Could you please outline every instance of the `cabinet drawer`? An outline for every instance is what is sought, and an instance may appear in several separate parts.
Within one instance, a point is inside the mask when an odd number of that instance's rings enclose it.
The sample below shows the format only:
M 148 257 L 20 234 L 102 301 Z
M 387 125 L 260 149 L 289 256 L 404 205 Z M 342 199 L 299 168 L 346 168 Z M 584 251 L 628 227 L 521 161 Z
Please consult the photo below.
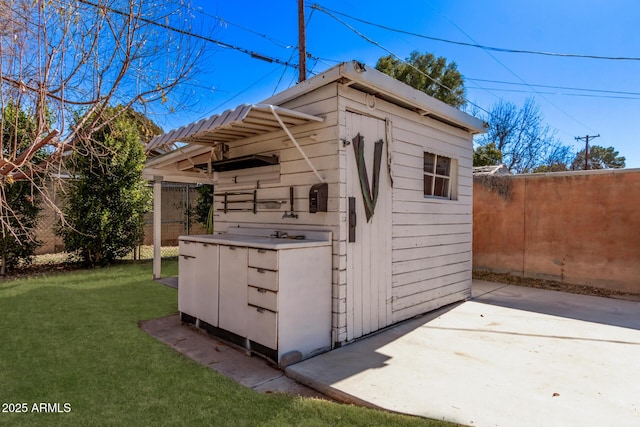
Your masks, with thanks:
M 248 289 L 248 303 L 251 305 L 267 309 L 272 311 L 277 312 L 277 293 L 264 288 L 260 288 L 249 286 Z
M 277 272 L 260 268 L 248 267 L 248 285 L 253 286 L 259 288 L 264 288 L 273 291 L 278 291 L 278 276 Z
M 188 257 L 196 257 L 197 255 L 197 247 L 199 243 L 187 241 L 179 241 L 179 255 L 184 255 Z
M 277 251 L 273 250 L 261 249 L 249 248 L 249 266 L 252 267 L 261 268 L 271 270 L 278 270 L 278 260 Z
M 247 338 L 274 350 L 277 349 L 277 314 L 271 311 L 261 308 L 249 305 L 247 308 L 248 314 L 247 312 L 248 331 Z
M 204 259 L 211 254 L 208 248 L 215 247 L 218 245 L 214 244 L 208 243 L 189 241 L 179 241 L 179 255 L 189 257 L 200 257 Z M 217 258 L 217 252 L 216 255 Z

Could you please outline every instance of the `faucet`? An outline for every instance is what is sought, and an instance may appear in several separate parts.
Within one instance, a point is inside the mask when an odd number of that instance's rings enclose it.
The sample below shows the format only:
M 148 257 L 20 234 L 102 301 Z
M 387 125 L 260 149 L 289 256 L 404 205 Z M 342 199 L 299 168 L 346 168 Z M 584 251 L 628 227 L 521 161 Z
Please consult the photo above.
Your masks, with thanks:
M 283 232 L 279 231 L 276 230 L 275 232 L 270 235 L 271 237 L 280 238 L 285 238 L 288 236 L 287 232 Z

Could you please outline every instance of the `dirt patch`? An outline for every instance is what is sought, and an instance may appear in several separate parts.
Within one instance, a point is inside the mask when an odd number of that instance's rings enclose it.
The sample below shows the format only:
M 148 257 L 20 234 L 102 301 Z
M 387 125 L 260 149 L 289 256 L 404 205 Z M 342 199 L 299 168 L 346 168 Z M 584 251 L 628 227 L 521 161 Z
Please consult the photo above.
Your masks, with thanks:
M 62 272 L 82 269 L 81 265 L 62 263 L 64 264 L 34 264 L 26 266 L 22 266 L 14 269 L 8 272 L 4 275 L 0 275 L 0 281 L 7 281 L 25 278 L 29 278 L 40 277 Z
M 473 279 L 489 281 L 507 284 L 559 291 L 587 295 L 640 301 L 640 294 L 628 293 L 589 286 L 572 284 L 548 280 L 521 277 L 510 274 L 502 274 L 483 271 L 473 271 Z
M 68 262 L 50 263 L 37 263 L 19 266 L 9 271 L 4 275 L 0 275 L 0 282 L 28 278 L 32 278 L 48 276 L 59 273 L 81 270 L 86 270 L 90 268 L 79 263 Z M 114 265 L 134 263 L 144 263 L 149 261 L 144 260 L 142 261 L 121 260 L 114 262 Z

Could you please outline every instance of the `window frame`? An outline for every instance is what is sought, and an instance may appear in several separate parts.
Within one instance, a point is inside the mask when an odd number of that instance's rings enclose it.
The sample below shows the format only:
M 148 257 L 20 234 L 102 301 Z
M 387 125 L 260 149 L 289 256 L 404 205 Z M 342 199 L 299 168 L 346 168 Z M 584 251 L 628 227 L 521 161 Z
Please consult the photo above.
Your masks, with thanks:
M 429 151 L 423 151 L 423 195 L 424 199 L 441 200 L 457 200 L 457 160 L 452 157 L 443 155 Z M 448 184 L 447 192 L 446 196 L 435 195 L 436 183 L 438 179 L 442 180 Z M 448 159 L 449 163 L 448 170 L 448 175 L 438 173 L 438 158 L 443 158 Z M 426 160 L 427 155 L 433 156 L 433 169 L 430 171 L 425 170 L 424 164 Z M 425 192 L 425 186 L 427 181 L 427 177 L 429 177 L 431 182 L 431 188 L 430 193 Z

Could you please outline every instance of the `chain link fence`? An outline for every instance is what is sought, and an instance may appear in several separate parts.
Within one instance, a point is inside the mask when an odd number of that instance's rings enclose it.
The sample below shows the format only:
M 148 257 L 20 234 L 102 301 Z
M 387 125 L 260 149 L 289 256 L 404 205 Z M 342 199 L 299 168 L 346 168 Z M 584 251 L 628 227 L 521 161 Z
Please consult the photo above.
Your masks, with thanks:
M 161 207 L 162 216 L 161 220 L 162 230 L 161 235 L 162 257 L 178 257 L 178 237 L 184 235 L 205 234 L 206 230 L 195 218 L 194 211 L 198 196 L 197 187 L 193 184 L 163 182 L 162 186 Z M 144 239 L 142 245 L 138 248 L 141 259 L 153 259 L 153 212 L 149 212 L 145 216 Z
M 206 230 L 196 219 L 193 212 L 199 196 L 196 185 L 179 183 L 163 182 L 161 199 L 162 225 L 161 239 L 162 253 L 163 258 L 178 257 L 178 239 L 180 235 L 205 234 Z M 35 262 L 53 263 L 64 262 L 67 257 L 62 239 L 54 232 L 59 219 L 59 212 L 51 206 L 44 206 L 40 215 L 36 237 L 43 243 L 36 251 L 37 258 Z M 153 258 L 153 211 L 145 214 L 144 238 L 140 245 L 123 259 L 137 260 Z M 50 198 L 60 210 L 63 206 L 64 200 L 63 195 L 64 189 L 64 184 L 52 186 L 48 189 Z

